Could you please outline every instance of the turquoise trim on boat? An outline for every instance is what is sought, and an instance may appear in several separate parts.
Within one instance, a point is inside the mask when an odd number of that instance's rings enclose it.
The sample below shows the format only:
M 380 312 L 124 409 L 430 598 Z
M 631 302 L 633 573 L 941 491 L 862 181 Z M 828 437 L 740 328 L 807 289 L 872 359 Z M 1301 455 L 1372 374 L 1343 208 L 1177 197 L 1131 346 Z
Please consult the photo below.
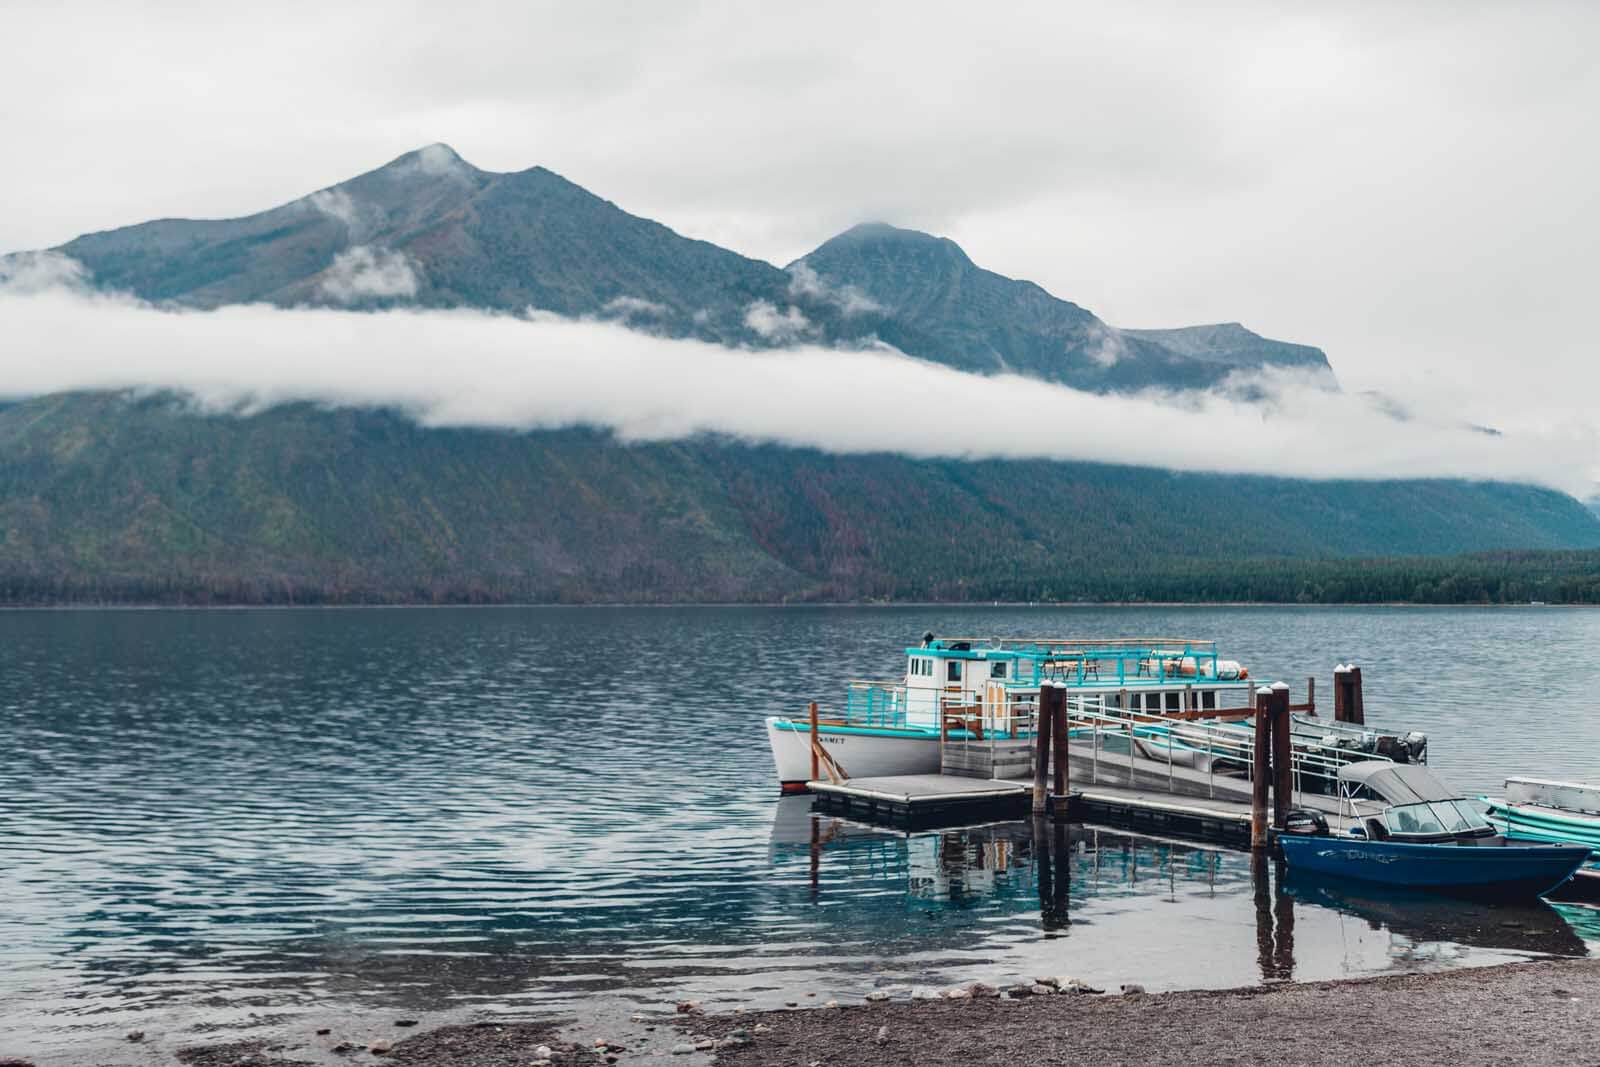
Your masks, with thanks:
M 938 731 L 930 728 L 914 727 L 893 728 L 885 727 L 864 727 L 823 724 L 819 732 L 827 733 L 900 738 L 914 738 L 938 740 L 940 736 Z M 810 732 L 810 722 L 778 719 L 774 724 L 778 730 L 792 732 Z M 952 730 L 950 734 L 951 738 L 968 739 L 970 735 L 966 731 Z
M 1496 828 L 1508 836 L 1583 844 L 1600 854 L 1600 821 L 1590 817 L 1578 816 L 1569 817 L 1542 811 L 1531 811 L 1527 808 L 1484 796 L 1479 799 L 1490 807 L 1486 816 Z
M 907 657 L 924 657 L 944 661 L 1005 661 L 1015 666 L 1008 679 L 1009 684 L 1030 688 L 1045 680 L 1064 682 L 1075 688 L 1096 689 L 1181 687 L 1186 685 L 1219 686 L 1259 683 L 1244 676 L 1221 677 L 1219 655 L 1213 642 L 1183 639 L 1142 641 L 1138 639 L 1108 642 L 1055 642 L 1040 644 L 1021 640 L 1007 647 L 980 643 L 978 647 L 952 648 L 951 644 L 970 644 L 969 639 L 936 639 L 930 644 L 905 647 Z M 1191 664 L 1187 674 L 1181 665 Z

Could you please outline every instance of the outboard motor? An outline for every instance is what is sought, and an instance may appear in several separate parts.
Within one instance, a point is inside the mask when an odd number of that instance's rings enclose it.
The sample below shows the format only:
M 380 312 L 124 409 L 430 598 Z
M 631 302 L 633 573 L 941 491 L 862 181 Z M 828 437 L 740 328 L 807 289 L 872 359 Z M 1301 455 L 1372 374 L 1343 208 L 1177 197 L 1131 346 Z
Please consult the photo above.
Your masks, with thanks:
M 1403 764 L 1411 762 L 1411 749 L 1407 742 L 1402 738 L 1385 736 L 1378 739 L 1375 750 L 1377 754 L 1388 757 L 1396 763 Z
M 1330 832 L 1328 824 L 1322 813 L 1312 809 L 1293 809 L 1286 814 L 1283 832 L 1303 836 L 1328 836 Z
M 1405 741 L 1410 751 L 1411 761 L 1415 763 L 1426 763 L 1426 753 L 1428 742 L 1428 737 L 1426 733 L 1418 731 L 1409 731 L 1405 737 Z

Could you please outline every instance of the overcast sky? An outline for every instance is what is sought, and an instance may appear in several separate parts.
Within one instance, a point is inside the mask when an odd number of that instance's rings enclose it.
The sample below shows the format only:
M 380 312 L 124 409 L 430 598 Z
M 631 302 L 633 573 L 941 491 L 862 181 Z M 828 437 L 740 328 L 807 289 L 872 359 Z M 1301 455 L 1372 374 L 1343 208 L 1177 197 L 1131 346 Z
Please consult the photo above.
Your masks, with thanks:
M 1123 326 L 1161 326 L 1239 319 L 1264 334 L 1325 347 L 1342 379 L 1354 386 L 1400 378 L 1528 403 L 1590 373 L 1595 256 L 1600 253 L 1600 163 L 1593 113 L 1600 98 L 1600 4 L 1159 5 L 621 4 L 33 4 L 12 0 L 0 10 L 0 117 L 8 164 L 0 169 L 0 251 L 54 245 L 79 233 L 167 215 L 228 216 L 259 210 L 353 175 L 425 143 L 444 140 L 485 170 L 546 165 L 635 213 L 781 264 L 854 222 L 876 217 L 953 236 L 981 265 L 1035 281 Z

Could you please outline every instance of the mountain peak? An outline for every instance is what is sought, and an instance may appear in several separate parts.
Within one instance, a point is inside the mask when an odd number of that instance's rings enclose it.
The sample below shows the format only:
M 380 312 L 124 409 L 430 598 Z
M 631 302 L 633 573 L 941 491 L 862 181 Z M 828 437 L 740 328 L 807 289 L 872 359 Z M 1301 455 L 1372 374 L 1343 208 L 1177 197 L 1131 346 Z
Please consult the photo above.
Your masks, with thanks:
M 960 246 L 950 239 L 918 230 L 900 227 L 881 221 L 869 221 L 854 225 L 823 245 L 841 241 L 857 242 L 862 241 L 889 243 L 899 243 L 905 245 L 947 246 L 960 252 Z
M 1161 329 L 1123 329 L 1125 335 L 1157 343 L 1187 359 L 1237 366 L 1300 366 L 1332 374 L 1326 355 L 1315 347 L 1268 339 L 1235 321 L 1188 327 Z
M 450 146 L 441 142 L 435 142 L 403 154 L 374 172 L 399 176 L 420 175 L 431 177 L 476 173 L 477 169 L 467 162 Z
M 865 255 L 880 261 L 917 261 L 927 264 L 941 262 L 962 271 L 976 268 L 963 249 L 952 240 L 922 231 L 898 227 L 882 221 L 870 221 L 855 225 L 825 242 L 799 261 L 820 268 L 841 257 L 854 258 Z

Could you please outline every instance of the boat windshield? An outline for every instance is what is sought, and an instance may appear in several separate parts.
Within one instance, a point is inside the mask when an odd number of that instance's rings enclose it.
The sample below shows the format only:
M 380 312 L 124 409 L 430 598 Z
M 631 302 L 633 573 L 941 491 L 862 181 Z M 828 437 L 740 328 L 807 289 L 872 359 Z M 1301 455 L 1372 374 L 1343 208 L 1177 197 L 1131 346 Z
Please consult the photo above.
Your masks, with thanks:
M 1463 801 L 1447 800 L 1394 806 L 1384 811 L 1384 820 L 1389 831 L 1394 834 L 1436 834 L 1472 832 L 1488 828 L 1487 822 Z

